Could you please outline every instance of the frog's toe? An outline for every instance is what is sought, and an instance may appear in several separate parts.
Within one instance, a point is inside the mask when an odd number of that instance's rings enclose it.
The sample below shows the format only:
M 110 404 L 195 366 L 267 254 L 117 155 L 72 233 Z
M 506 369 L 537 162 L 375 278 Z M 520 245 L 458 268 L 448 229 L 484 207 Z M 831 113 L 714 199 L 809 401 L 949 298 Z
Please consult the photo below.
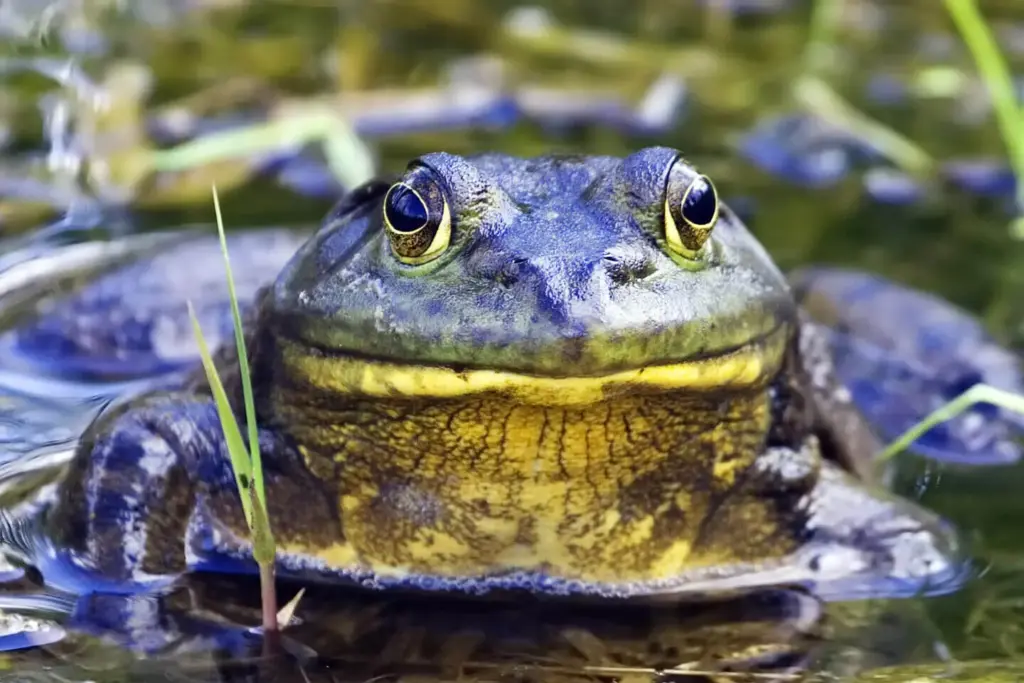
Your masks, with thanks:
M 230 302 L 219 240 L 213 235 L 187 237 L 165 248 L 153 257 L 124 264 L 64 296 L 39 298 L 26 322 L 0 336 L 0 359 L 7 364 L 27 365 L 35 372 L 47 372 L 89 381 L 114 380 L 151 376 L 182 369 L 198 360 L 198 350 L 187 308 L 191 302 L 211 348 L 233 333 Z M 235 234 L 227 240 L 236 288 L 242 310 L 249 309 L 259 288 L 271 279 L 302 242 L 302 235 L 282 230 Z M 52 277 L 74 276 L 73 272 L 48 274 Z
M 790 275 L 800 305 L 818 322 L 827 327 L 837 373 L 850 390 L 856 404 L 886 440 L 894 440 L 939 407 L 978 383 L 988 384 L 1011 392 L 1024 393 L 1019 357 L 999 345 L 972 315 L 943 300 L 867 273 L 831 268 L 805 268 Z M 914 442 L 914 451 L 941 460 L 982 464 L 1015 462 L 1022 454 L 1019 438 L 1024 432 L 1024 419 L 1010 411 L 980 403 L 955 418 L 937 426 Z

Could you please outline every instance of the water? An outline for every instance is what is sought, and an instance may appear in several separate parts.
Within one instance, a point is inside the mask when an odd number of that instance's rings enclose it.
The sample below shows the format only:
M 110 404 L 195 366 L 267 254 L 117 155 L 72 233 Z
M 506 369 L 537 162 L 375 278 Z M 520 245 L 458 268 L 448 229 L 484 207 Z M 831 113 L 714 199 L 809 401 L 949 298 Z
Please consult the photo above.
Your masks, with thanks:
M 39 297 L 52 293 L 59 266 L 102 270 L 120 256 L 86 241 L 210 225 L 209 184 L 219 184 L 229 227 L 280 226 L 309 230 L 339 192 L 316 145 L 302 145 L 184 173 L 145 176 L 147 150 L 205 131 L 260 120 L 284 104 L 307 109 L 312 93 L 347 92 L 337 103 L 366 136 L 381 168 L 397 171 L 410 156 L 439 148 L 459 154 L 489 149 L 525 154 L 562 150 L 621 154 L 650 143 L 679 147 L 708 174 L 785 269 L 817 261 L 865 268 L 940 294 L 978 314 L 995 335 L 1010 344 L 1024 342 L 1024 246 L 1008 234 L 1012 180 L 1001 166 L 1002 145 L 971 63 L 944 18 L 941 3 L 846 1 L 822 78 L 861 111 L 905 135 L 942 165 L 938 181 L 910 182 L 898 154 L 886 154 L 820 120 L 806 121 L 806 101 L 790 87 L 802 71 L 809 3 L 792 2 L 784 12 L 750 12 L 750 7 L 788 3 L 736 3 L 749 11 L 733 16 L 703 10 L 711 1 L 585 3 L 551 0 L 530 11 L 509 2 L 247 3 L 157 0 L 132 2 L 3 3 L 0 26 L 8 37 L 0 71 L 9 86 L 0 98 L 0 327 L 19 321 Z M 1024 641 L 1021 471 L 1017 464 L 968 470 L 905 457 L 897 465 L 894 488 L 945 515 L 966 533 L 979 575 L 960 592 L 936 598 L 833 608 L 828 632 L 818 631 L 815 605 L 782 591 L 767 611 L 780 619 L 757 624 L 767 608 L 740 602 L 695 609 L 573 610 L 542 604 L 448 607 L 317 589 L 303 598 L 302 623 L 289 630 L 291 656 L 259 671 L 273 679 L 411 677 L 651 679 L 651 672 L 686 660 L 699 670 L 716 648 L 767 642 L 761 662 L 768 667 L 800 663 L 842 674 L 858 667 L 928 662 L 932 673 L 1013 677 Z M 207 577 L 164 599 L 134 596 L 74 597 L 82 577 L 67 574 L 29 512 L 65 464 L 82 430 L 97 413 L 148 377 L 96 377 L 21 364 L 9 348 L 0 348 L 0 534 L 16 564 L 0 568 L 1 648 L 11 676 L 47 680 L 133 680 L 158 676 L 223 679 L 252 674 L 259 643 L 249 629 L 258 622 L 257 590 L 247 579 Z M 1024 13 L 1009 3 L 984 3 L 1019 74 Z M 455 127 L 437 103 L 454 104 L 474 125 Z M 490 87 L 499 76 L 515 86 L 518 98 Z M 726 638 L 716 624 L 752 621 Z M 406 90 L 439 88 L 423 92 L 412 110 Z M 369 89 L 388 91 L 371 98 L 351 93 Z

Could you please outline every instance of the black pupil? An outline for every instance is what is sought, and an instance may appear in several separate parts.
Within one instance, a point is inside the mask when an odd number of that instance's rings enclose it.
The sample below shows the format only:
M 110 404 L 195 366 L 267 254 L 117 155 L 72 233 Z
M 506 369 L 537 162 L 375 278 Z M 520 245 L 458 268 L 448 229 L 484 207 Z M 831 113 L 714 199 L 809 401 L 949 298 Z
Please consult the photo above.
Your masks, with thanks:
M 424 226 L 428 220 L 427 207 L 418 195 L 405 185 L 398 185 L 391 190 L 385 208 L 387 219 L 393 229 L 398 232 L 407 233 L 414 232 Z
M 686 221 L 693 225 L 700 226 L 709 225 L 714 219 L 717 206 L 717 198 L 712 185 L 705 177 L 699 177 L 692 184 L 682 203 L 681 212 Z

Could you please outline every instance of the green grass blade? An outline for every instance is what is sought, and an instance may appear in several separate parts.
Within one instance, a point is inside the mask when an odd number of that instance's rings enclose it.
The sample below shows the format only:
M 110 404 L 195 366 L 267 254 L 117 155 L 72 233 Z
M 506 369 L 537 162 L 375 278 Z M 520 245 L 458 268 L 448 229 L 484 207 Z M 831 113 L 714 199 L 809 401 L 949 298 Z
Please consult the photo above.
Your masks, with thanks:
M 988 403 L 1024 414 L 1024 397 L 989 385 L 978 384 L 972 387 L 954 399 L 934 411 L 895 440 L 879 455 L 878 462 L 883 463 L 908 447 L 918 438 L 930 429 L 940 423 L 952 419 L 975 404 L 981 402 Z
M 223 431 L 242 505 L 248 526 L 252 529 L 255 521 L 251 502 L 252 464 L 228 398 L 221 382 L 191 302 L 188 302 L 188 309 L 195 336 L 198 343 L 204 369 L 213 394 L 221 426 Z
M 259 500 L 253 492 L 253 504 L 254 524 L 252 528 L 253 556 L 257 563 L 270 566 L 274 563 L 276 556 L 276 548 L 266 507 L 263 501 Z
M 997 120 L 1018 182 L 1017 191 L 1018 209 L 1024 212 L 1024 123 L 1010 71 L 991 32 L 973 0 L 945 0 L 947 9 L 970 52 L 985 85 L 991 96 Z
M 289 120 L 272 121 L 206 135 L 165 150 L 154 151 L 151 156 L 152 167 L 157 171 L 170 172 L 186 170 L 232 158 L 239 158 L 308 143 L 319 136 L 322 128 L 319 121 L 298 117 Z
M 151 152 L 149 159 L 153 169 L 159 172 L 171 172 L 192 169 L 203 165 L 316 142 L 323 144 L 328 163 L 332 172 L 343 186 L 353 187 L 372 177 L 375 165 L 372 155 L 350 124 L 334 106 L 310 103 L 287 117 L 233 130 L 210 134 L 165 150 Z
M 797 79 L 792 86 L 793 95 L 796 101 L 810 113 L 868 143 L 903 170 L 916 175 L 928 175 L 934 173 L 935 161 L 926 151 L 907 137 L 868 116 L 851 105 L 823 80 L 815 76 L 804 75 Z
M 258 431 L 248 359 L 241 316 L 238 304 L 238 298 L 234 284 L 223 221 L 216 186 L 212 188 L 216 219 L 230 298 L 237 351 L 239 364 L 251 462 L 252 483 L 255 496 L 265 510 L 266 502 L 261 457 L 258 438 Z

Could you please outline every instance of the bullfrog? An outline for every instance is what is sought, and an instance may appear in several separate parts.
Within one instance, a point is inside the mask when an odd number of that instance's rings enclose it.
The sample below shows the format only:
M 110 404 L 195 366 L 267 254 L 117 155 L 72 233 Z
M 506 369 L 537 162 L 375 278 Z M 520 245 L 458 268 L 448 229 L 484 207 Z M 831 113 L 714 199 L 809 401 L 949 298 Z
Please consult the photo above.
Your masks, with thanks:
M 872 462 L 882 443 L 835 369 L 826 326 L 800 306 L 787 279 L 705 176 L 676 150 L 654 146 L 623 157 L 425 154 L 396 177 L 377 178 L 345 195 L 311 236 L 238 237 L 231 255 L 242 277 L 266 286 L 242 287 L 247 346 L 279 575 L 307 581 L 426 592 L 661 600 L 727 595 L 780 586 L 803 586 L 828 599 L 949 591 L 964 574 L 956 534 L 940 517 L 882 488 Z M 227 320 L 223 290 L 207 284 L 223 276 L 215 237 L 192 237 L 161 247 L 151 260 L 116 268 L 41 305 L 4 339 L 7 349 L 94 377 L 173 370 L 159 386 L 110 408 L 87 430 L 45 514 L 46 525 L 71 564 L 121 590 L 160 590 L 188 572 L 252 570 L 251 546 L 214 401 L 189 343 L 183 297 L 214 319 Z M 237 414 L 243 419 L 241 373 L 228 326 L 216 360 Z

